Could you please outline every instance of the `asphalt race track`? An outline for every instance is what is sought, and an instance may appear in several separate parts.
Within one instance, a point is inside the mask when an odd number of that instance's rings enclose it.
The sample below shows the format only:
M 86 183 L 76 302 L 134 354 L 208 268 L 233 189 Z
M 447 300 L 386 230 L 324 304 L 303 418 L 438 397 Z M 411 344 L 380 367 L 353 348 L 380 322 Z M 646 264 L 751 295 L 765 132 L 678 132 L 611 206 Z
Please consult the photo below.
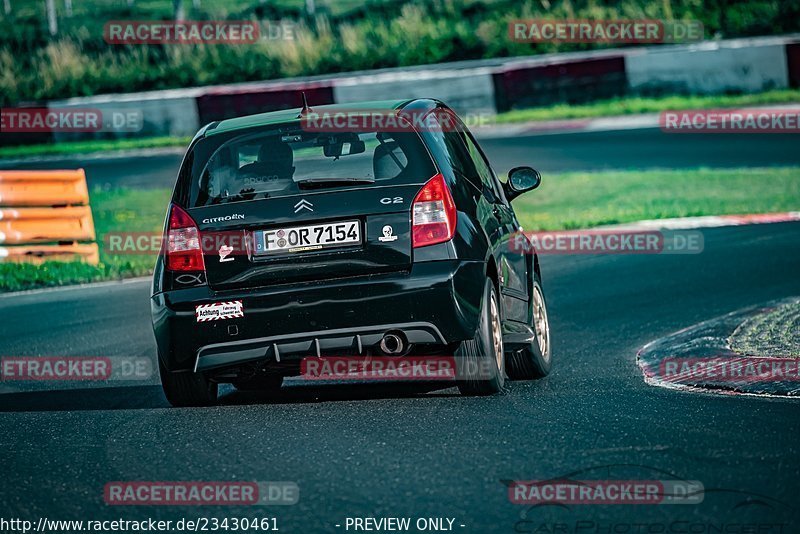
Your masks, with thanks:
M 372 516 L 451 517 L 457 532 L 556 532 L 559 524 L 586 527 L 578 532 L 610 532 L 605 528 L 645 524 L 738 525 L 755 523 L 778 525 L 758 532 L 797 532 L 800 524 L 800 414 L 797 401 L 682 392 L 646 386 L 634 362 L 637 349 L 650 340 L 734 309 L 800 293 L 800 224 L 789 223 L 704 230 L 705 252 L 693 255 L 543 256 L 544 289 L 549 300 L 555 363 L 554 372 L 544 381 L 513 383 L 505 396 L 464 399 L 452 389 L 434 390 L 434 386 L 389 384 L 311 386 L 294 382 L 271 398 L 225 391 L 221 407 L 206 409 L 169 409 L 155 379 L 145 383 L 46 391 L 43 385 L 0 384 L 0 461 L 15 468 L 4 472 L 5 509 L 12 515 L 29 519 L 115 519 L 226 517 L 277 517 L 281 532 L 344 532 L 345 517 Z M 154 356 L 146 280 L 124 283 L 0 297 L 0 355 L 103 355 Z M 550 506 L 535 508 L 510 503 L 503 481 L 582 476 L 588 479 L 677 478 L 700 481 L 706 488 L 703 503 L 690 505 Z M 289 507 L 110 507 L 102 502 L 105 483 L 130 480 L 200 480 L 295 481 L 300 487 L 300 503 Z
M 518 136 L 505 138 L 489 138 L 481 140 L 481 146 L 485 149 L 497 172 L 504 173 L 515 166 L 524 165 L 534 166 L 544 174 L 563 171 L 617 169 L 686 168 L 706 167 L 719 168 L 800 165 L 800 153 L 797 149 L 797 138 L 791 134 L 730 134 L 726 135 L 678 134 L 665 133 L 658 129 L 641 129 L 600 132 Z M 33 169 L 59 169 L 84 167 L 90 186 L 159 187 L 173 188 L 182 155 L 178 150 L 169 153 L 148 156 L 98 157 L 12 164 L 0 161 L 0 168 Z
M 549 303 L 555 364 L 553 374 L 541 381 L 512 383 L 506 396 L 467 399 L 440 385 L 361 384 L 309 385 L 294 379 L 275 396 L 247 395 L 225 387 L 219 408 L 169 409 L 156 376 L 146 381 L 105 384 L 0 382 L 0 461 L 6 466 L 4 502 L 8 515 L 29 519 L 168 519 L 208 517 L 276 517 L 281 532 L 343 532 L 346 517 L 453 517 L 456 532 L 712 533 L 720 524 L 734 534 L 755 523 L 760 532 L 800 532 L 800 416 L 796 399 L 773 399 L 683 392 L 646 386 L 635 363 L 636 351 L 645 343 L 701 321 L 753 304 L 800 294 L 800 223 L 704 229 L 705 251 L 696 255 L 542 256 L 544 287 Z M 134 356 L 155 359 L 149 308 L 149 281 L 140 280 L 0 297 L 0 356 Z M 499 172 L 520 164 L 531 164 L 546 172 L 614 168 L 668 168 L 800 165 L 795 138 L 785 135 L 667 135 L 655 129 L 490 139 L 481 141 Z M 586 505 L 530 507 L 509 502 L 507 480 L 578 479 L 687 479 L 703 483 L 703 503 L 691 505 L 610 506 Z M 104 504 L 103 489 L 108 481 L 295 481 L 300 489 L 300 503 L 289 507 L 114 507 Z M 32 163 L 14 168 L 86 168 L 90 186 L 172 187 L 180 156 L 175 154 Z

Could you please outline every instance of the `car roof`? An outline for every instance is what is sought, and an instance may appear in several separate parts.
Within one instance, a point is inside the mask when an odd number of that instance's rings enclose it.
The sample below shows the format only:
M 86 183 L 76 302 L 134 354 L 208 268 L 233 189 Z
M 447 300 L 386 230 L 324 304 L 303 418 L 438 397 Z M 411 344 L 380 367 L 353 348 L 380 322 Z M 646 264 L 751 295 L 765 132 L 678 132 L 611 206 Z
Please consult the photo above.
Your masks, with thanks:
M 300 113 L 303 108 L 293 108 L 228 119 L 209 125 L 204 134 L 208 136 L 257 127 L 296 123 L 300 124 Z M 419 104 L 426 101 L 428 104 L 439 103 L 432 100 L 422 99 L 406 99 L 402 100 L 393 100 L 371 101 L 342 104 L 335 104 L 310 106 L 313 112 L 320 113 L 325 112 L 330 113 L 356 111 L 360 110 L 369 111 L 383 111 L 400 110 L 412 103 Z

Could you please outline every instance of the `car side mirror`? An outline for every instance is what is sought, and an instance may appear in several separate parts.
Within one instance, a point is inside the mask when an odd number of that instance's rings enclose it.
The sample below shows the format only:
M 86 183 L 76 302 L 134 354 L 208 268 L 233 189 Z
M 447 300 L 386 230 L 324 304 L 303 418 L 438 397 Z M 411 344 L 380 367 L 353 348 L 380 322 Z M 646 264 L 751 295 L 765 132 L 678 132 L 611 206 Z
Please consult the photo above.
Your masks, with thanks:
M 508 181 L 503 184 L 506 197 L 510 201 L 523 193 L 537 188 L 541 182 L 541 176 L 538 171 L 530 167 L 517 167 L 508 172 Z

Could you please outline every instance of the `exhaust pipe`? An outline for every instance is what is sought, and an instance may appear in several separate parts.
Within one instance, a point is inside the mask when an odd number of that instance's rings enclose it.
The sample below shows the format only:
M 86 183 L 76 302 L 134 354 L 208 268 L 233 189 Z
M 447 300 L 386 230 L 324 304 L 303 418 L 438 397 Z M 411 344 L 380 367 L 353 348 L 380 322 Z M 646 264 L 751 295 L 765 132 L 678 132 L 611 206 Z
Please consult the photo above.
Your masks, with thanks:
M 395 334 L 389 333 L 382 338 L 379 344 L 381 351 L 388 355 L 401 355 L 405 350 L 405 342 L 401 337 Z

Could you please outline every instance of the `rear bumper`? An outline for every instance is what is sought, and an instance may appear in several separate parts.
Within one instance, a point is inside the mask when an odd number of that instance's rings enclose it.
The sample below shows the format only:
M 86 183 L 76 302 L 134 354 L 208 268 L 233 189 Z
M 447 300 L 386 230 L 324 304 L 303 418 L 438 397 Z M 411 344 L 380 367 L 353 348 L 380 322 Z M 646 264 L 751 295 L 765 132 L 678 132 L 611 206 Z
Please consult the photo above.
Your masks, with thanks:
M 160 356 L 168 369 L 201 371 L 261 360 L 279 361 L 311 355 L 342 353 L 361 353 L 377 343 L 386 332 L 400 330 L 411 343 L 438 345 L 452 343 L 472 338 L 477 326 L 485 276 L 484 262 L 435 261 L 414 264 L 411 272 L 396 273 L 338 280 L 280 286 L 243 291 L 214 291 L 207 287 L 176 290 L 154 295 L 151 300 L 154 330 Z M 244 310 L 243 317 L 197 323 L 195 311 L 197 305 L 241 299 Z

